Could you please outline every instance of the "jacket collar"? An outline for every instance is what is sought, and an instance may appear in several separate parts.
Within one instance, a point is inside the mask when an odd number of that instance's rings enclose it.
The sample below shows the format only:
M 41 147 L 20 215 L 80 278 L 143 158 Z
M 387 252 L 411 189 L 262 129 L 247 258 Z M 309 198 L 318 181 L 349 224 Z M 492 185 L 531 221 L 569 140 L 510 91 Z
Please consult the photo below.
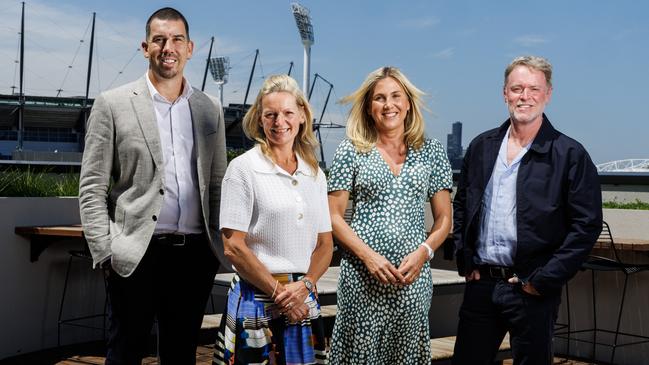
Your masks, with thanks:
M 540 128 L 529 149 L 540 154 L 548 153 L 550 149 L 552 141 L 556 138 L 558 132 L 554 128 L 545 114 L 543 114 L 543 120 Z M 497 132 L 488 138 L 493 139 L 502 140 L 504 137 L 510 125 L 511 121 L 512 120 L 508 119 L 495 131 Z
M 279 174 L 288 175 L 288 173 L 275 164 L 271 159 L 264 155 L 259 144 L 256 144 L 252 151 L 251 164 L 252 169 L 258 173 L 273 174 Z M 297 168 L 294 175 L 301 174 L 308 176 L 316 176 L 317 172 L 314 172 L 306 162 L 302 158 L 299 154 L 296 154 L 297 158 Z

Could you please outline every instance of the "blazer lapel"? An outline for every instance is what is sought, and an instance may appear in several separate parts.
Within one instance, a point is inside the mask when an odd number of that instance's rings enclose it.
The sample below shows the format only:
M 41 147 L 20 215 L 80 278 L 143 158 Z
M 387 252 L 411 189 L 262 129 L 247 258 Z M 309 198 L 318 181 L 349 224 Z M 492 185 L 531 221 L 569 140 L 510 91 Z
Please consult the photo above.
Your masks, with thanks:
M 216 132 L 216 125 L 211 121 L 215 120 L 213 113 L 217 112 L 208 97 L 195 89 L 189 99 L 189 105 L 191 113 L 197 169 L 198 179 L 201 191 L 204 189 L 207 180 L 205 174 L 209 172 L 201 168 L 206 162 L 209 167 L 209 161 L 204 161 L 203 160 L 213 155 L 209 152 L 213 148 L 213 144 L 208 143 L 208 136 Z
M 150 152 L 153 158 L 155 165 L 159 168 L 163 168 L 164 164 L 157 121 L 153 107 L 153 103 L 144 76 L 138 81 L 136 86 L 133 91 L 132 104 L 136 114 L 137 118 L 139 124 Z

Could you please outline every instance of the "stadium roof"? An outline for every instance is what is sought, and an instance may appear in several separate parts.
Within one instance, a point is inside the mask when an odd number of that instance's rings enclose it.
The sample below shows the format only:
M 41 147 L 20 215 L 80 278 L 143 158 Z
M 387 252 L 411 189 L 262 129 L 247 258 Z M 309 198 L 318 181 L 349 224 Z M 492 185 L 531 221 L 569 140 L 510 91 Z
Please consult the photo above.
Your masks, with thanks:
M 604 163 L 596 165 L 598 172 L 649 172 L 649 159 L 627 159 L 623 160 L 619 160 Z

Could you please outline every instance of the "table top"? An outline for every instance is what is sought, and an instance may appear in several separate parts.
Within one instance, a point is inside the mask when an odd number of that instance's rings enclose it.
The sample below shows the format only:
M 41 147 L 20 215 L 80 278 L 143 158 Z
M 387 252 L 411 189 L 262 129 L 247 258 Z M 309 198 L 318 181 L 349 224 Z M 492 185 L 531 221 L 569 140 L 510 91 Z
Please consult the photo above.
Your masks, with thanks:
M 66 237 L 76 237 L 83 238 L 83 230 L 81 224 L 76 224 L 72 225 L 67 225 L 45 226 L 23 226 L 15 228 L 15 233 L 21 235 L 26 236 L 30 236 L 34 235 L 39 236 Z
M 615 246 L 617 250 L 624 251 L 640 251 L 644 252 L 649 251 L 649 240 L 629 238 L 624 238 L 614 237 Z M 609 247 L 599 242 L 595 244 L 594 249 L 607 248 Z
M 21 226 L 15 228 L 15 233 L 26 236 L 39 236 L 62 237 L 75 237 L 84 238 L 81 224 L 72 224 L 70 225 L 40 226 Z M 626 251 L 649 251 L 649 240 L 632 238 L 614 237 L 616 248 Z M 594 248 L 599 248 L 597 243 Z
M 53 240 L 59 238 L 85 238 L 81 224 L 71 224 L 69 225 L 35 226 L 23 226 L 15 227 L 15 233 L 27 237 L 35 237 L 51 239 Z M 615 244 L 617 249 L 623 251 L 630 251 L 649 252 L 649 239 L 640 239 L 632 238 L 614 237 Z M 594 247 L 595 249 L 599 249 L 601 244 L 597 243 Z M 445 277 L 443 273 L 437 273 L 438 278 L 442 275 L 441 277 Z
M 317 283 L 318 294 L 322 295 L 335 294 L 337 290 L 338 278 L 340 274 L 340 267 L 336 266 L 329 267 Z M 465 279 L 459 276 L 456 271 L 437 269 L 431 269 L 434 287 L 438 286 L 465 285 Z M 215 275 L 214 283 L 216 286 L 229 287 L 234 273 L 223 273 Z

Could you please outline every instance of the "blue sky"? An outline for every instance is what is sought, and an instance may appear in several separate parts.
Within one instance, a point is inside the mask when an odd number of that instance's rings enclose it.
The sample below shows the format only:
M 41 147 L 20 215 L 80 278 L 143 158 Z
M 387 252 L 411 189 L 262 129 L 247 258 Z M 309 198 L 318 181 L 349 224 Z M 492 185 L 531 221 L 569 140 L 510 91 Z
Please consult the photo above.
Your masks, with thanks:
M 524 54 L 536 54 L 548 58 L 554 65 L 554 95 L 546 111 L 554 126 L 584 144 L 596 163 L 629 158 L 649 158 L 646 139 L 649 134 L 649 4 L 644 1 L 449 1 L 342 1 L 304 0 L 300 3 L 310 9 L 314 27 L 315 43 L 312 48 L 312 73 L 318 73 L 334 84 L 334 90 L 323 121 L 343 124 L 348 107 L 335 102 L 355 90 L 370 71 L 384 65 L 396 65 L 420 88 L 428 94 L 427 134 L 445 144 L 453 122 L 463 122 L 463 145 L 480 132 L 498 125 L 508 117 L 502 94 L 503 70 L 513 57 Z M 303 50 L 288 1 L 205 1 L 43 0 L 26 2 L 26 90 L 28 94 L 55 95 L 60 87 L 64 96 L 84 94 L 89 40 L 88 25 L 93 11 L 97 13 L 96 61 L 93 67 L 91 95 L 142 76 L 147 64 L 137 49 L 144 36 L 144 23 L 151 12 L 162 6 L 174 6 L 189 19 L 191 36 L 196 45 L 194 57 L 185 72 L 193 86 L 200 86 L 211 35 L 216 37 L 214 54 L 231 58 L 230 82 L 225 85 L 225 102 L 242 103 L 255 48 L 261 50 L 250 98 L 254 97 L 265 75 L 287 72 L 290 60 L 296 63 L 292 75 L 301 83 Z M 17 85 L 17 59 L 20 1 L 0 0 L 0 93 L 11 93 L 11 85 Z M 334 148 L 344 135 L 344 129 L 323 129 L 326 160 L 330 161 Z M 316 116 L 320 114 L 327 90 L 325 83 L 317 83 L 312 98 Z M 218 95 L 217 89 L 208 77 L 206 91 Z

